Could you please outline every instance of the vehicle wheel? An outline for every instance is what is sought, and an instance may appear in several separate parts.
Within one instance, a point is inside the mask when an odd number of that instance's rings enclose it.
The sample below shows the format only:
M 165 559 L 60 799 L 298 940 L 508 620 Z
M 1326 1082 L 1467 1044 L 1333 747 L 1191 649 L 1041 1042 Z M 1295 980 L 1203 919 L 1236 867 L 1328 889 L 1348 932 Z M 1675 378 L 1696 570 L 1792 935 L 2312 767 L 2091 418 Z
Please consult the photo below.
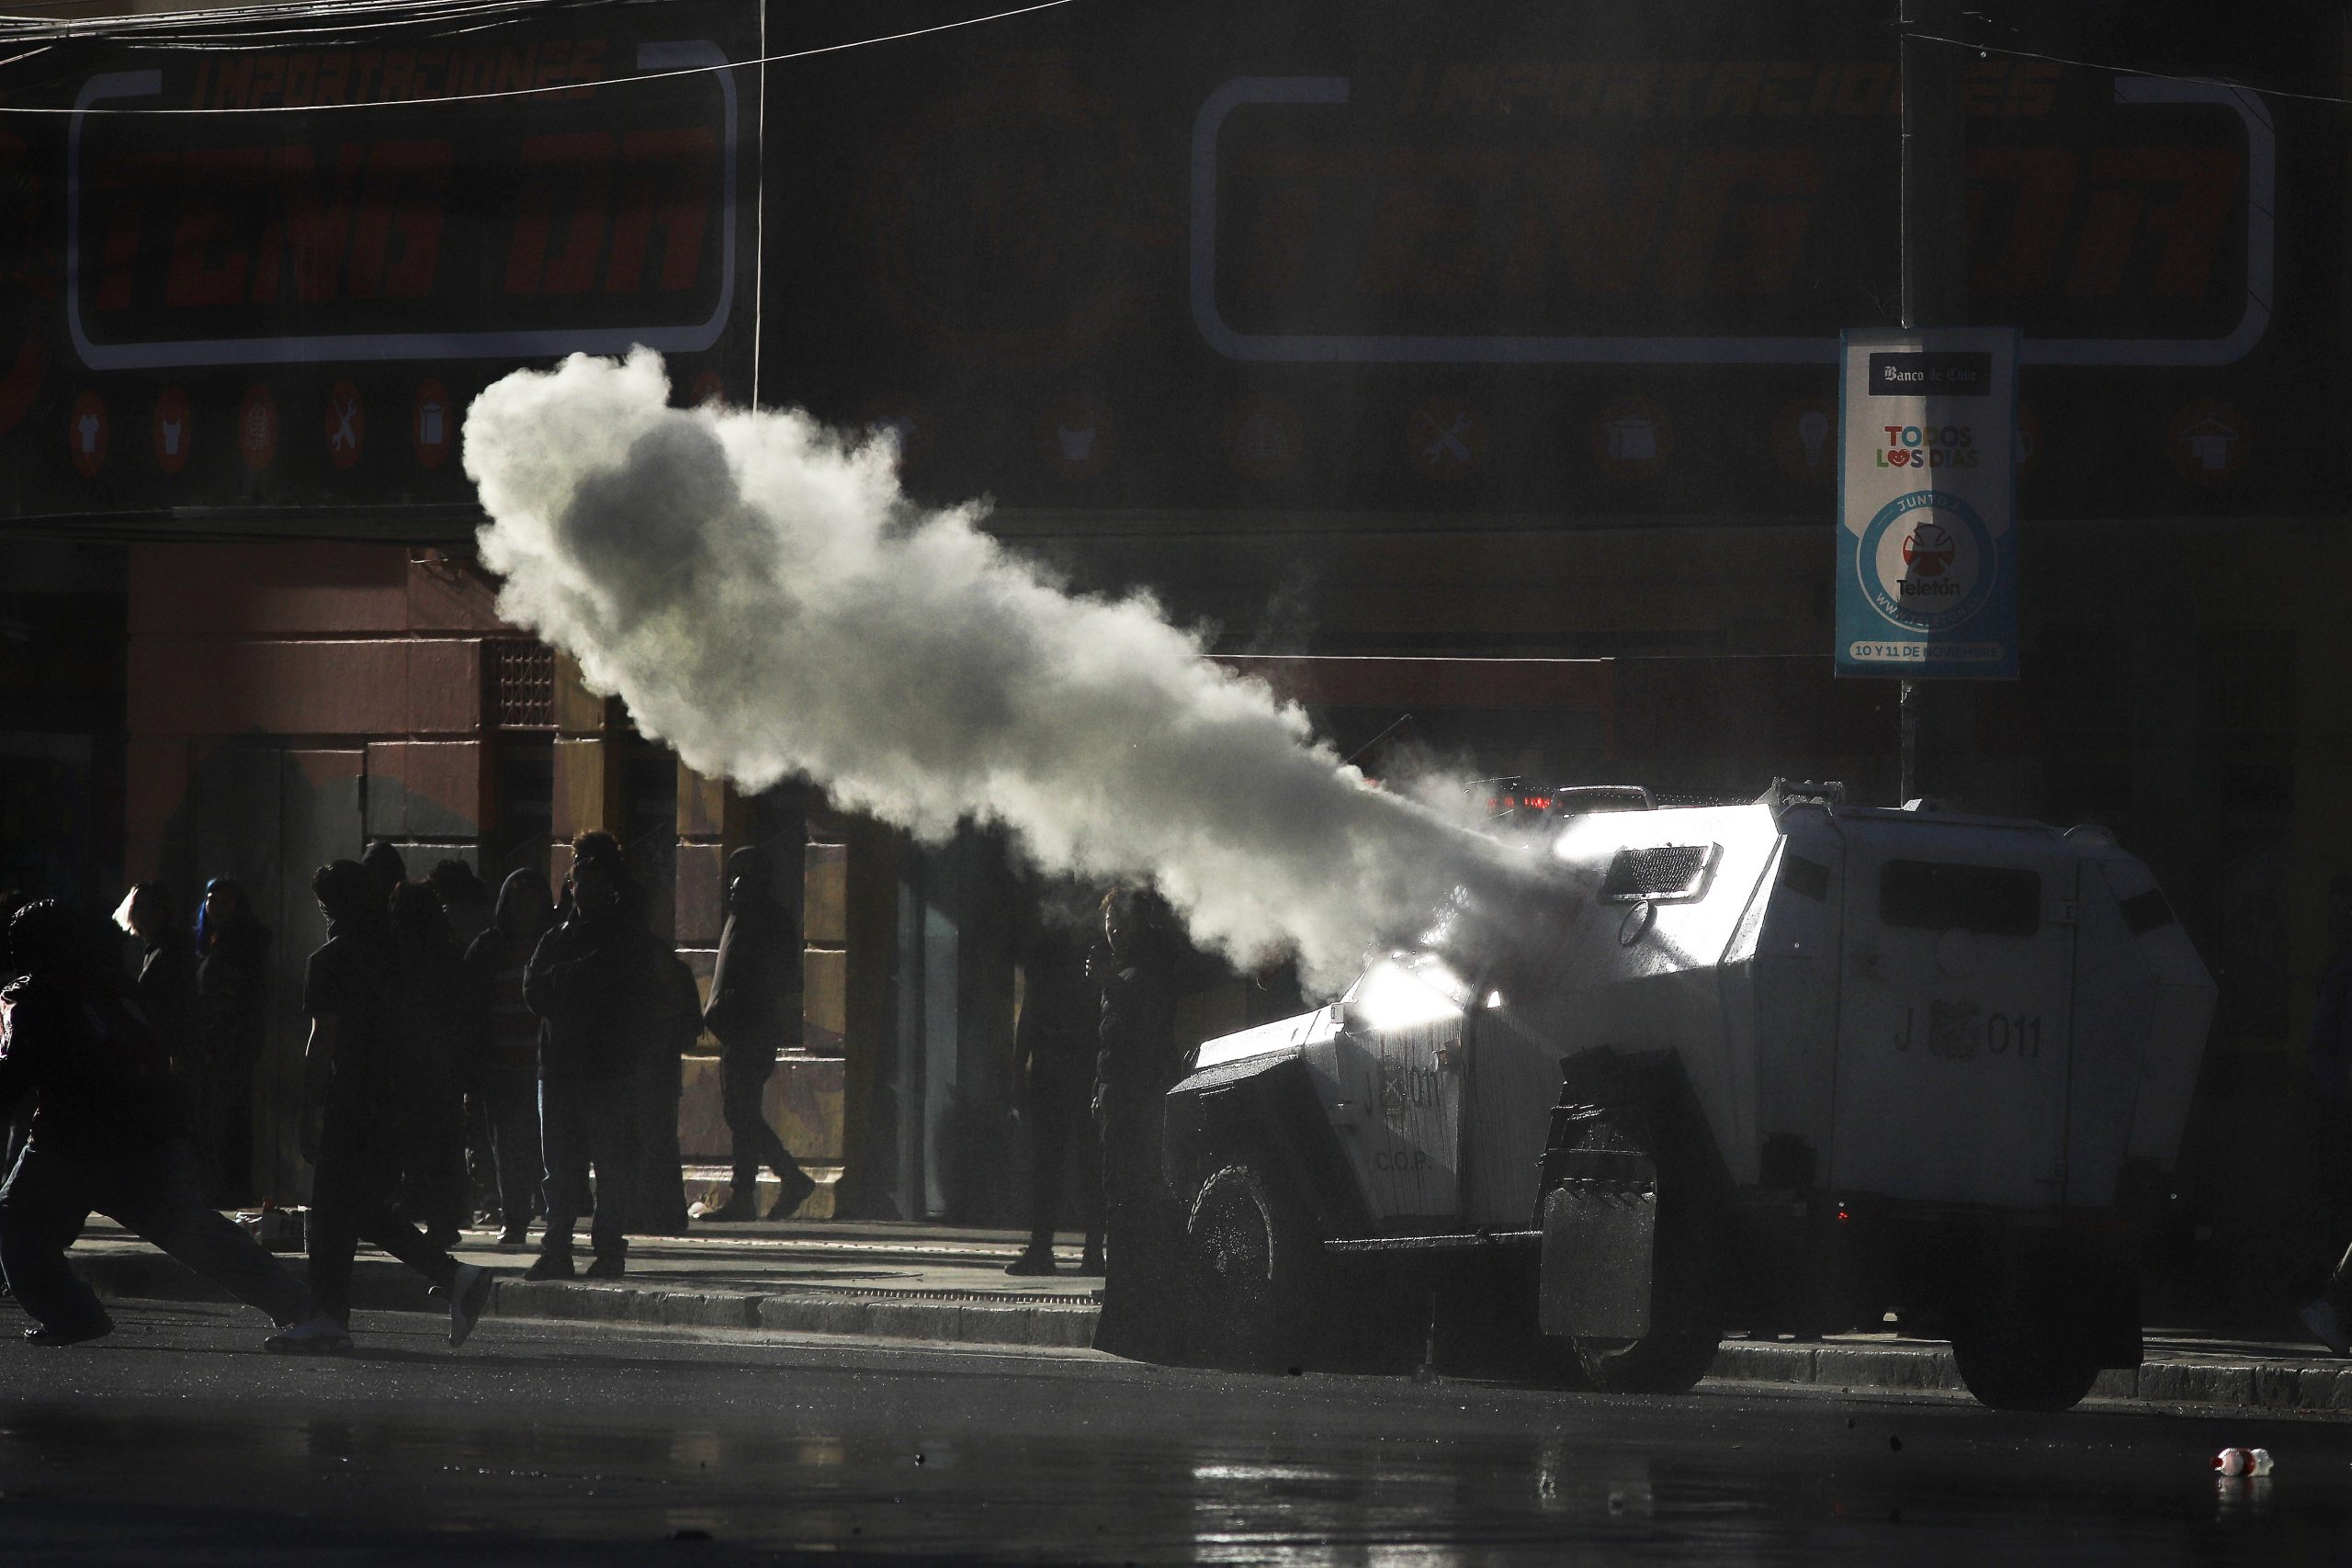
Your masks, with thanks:
M 2055 1279 L 2002 1269 L 1982 1284 L 1963 1311 L 1956 1314 L 1951 1328 L 1956 1367 L 1970 1393 L 1987 1407 L 2002 1410 L 2052 1413 L 2070 1409 L 2088 1393 L 2101 1370 L 2096 1358 L 2086 1349 L 2085 1336 L 2064 1312 Z
M 1246 1163 L 1219 1168 L 1203 1186 L 1193 1206 L 1187 1229 L 1200 1287 L 1195 1310 L 1195 1343 L 1210 1364 L 1238 1370 L 1283 1371 L 1299 1365 L 1310 1329 L 1322 1270 L 1320 1238 L 1301 1207 L 1285 1189 Z
M 1660 1291 L 1655 1305 L 1669 1320 L 1654 1325 L 1649 1334 L 1636 1340 L 1572 1339 L 1577 1363 L 1591 1387 L 1607 1392 L 1653 1393 L 1686 1393 L 1706 1375 L 1717 1353 L 1721 1338 L 1721 1327 L 1689 1298 L 1678 1308 L 1669 1292 Z
M 1724 1325 L 1723 1295 L 1715 1263 L 1724 1250 L 1711 1221 L 1712 1208 L 1699 1183 L 1697 1163 L 1686 1147 L 1657 1138 L 1653 1143 L 1660 1206 L 1656 1229 L 1649 1333 L 1635 1340 L 1574 1337 L 1568 1341 L 1586 1380 L 1598 1391 L 1674 1394 L 1687 1392 L 1707 1374 L 1719 1349 Z

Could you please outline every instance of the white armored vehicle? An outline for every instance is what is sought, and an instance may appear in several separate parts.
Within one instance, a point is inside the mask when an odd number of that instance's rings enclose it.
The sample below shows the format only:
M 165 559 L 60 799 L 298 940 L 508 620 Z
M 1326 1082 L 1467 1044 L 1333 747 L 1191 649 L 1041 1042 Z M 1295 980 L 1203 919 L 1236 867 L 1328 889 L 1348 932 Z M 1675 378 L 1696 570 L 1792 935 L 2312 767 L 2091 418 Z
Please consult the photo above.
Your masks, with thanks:
M 2079 1401 L 2102 1368 L 2139 1364 L 2136 1251 L 2181 1139 L 2213 1003 L 2213 984 L 2148 870 L 2102 831 L 1946 813 L 1846 807 L 1836 786 L 1776 786 L 1755 805 L 1651 810 L 1640 790 L 1561 791 L 1540 821 L 1551 887 L 1522 898 L 1458 901 L 1419 950 L 1392 953 L 1321 1010 L 1208 1042 L 1169 1100 L 1165 1164 L 1171 1189 L 1189 1200 L 1203 1281 L 1195 1323 L 1218 1360 L 1282 1366 L 1386 1303 L 1465 1299 L 1599 1387 L 1670 1393 L 1699 1380 L 1726 1329 L 1811 1336 L 1883 1322 L 1951 1338 L 1963 1382 L 1988 1405 L 2058 1410 Z

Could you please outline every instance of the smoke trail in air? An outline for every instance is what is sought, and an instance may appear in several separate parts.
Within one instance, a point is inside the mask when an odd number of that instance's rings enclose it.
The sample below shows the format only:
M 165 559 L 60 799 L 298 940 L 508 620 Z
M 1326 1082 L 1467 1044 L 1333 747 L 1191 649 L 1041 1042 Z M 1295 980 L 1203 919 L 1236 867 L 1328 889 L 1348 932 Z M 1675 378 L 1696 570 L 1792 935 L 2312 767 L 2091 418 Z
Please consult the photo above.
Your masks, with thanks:
M 637 721 L 697 769 L 754 788 L 805 773 L 840 803 L 937 840 L 967 819 L 1003 825 L 1040 868 L 1099 878 L 1150 878 L 1185 917 L 1193 934 L 1247 964 L 1294 952 L 1312 979 L 1342 979 L 1368 944 L 1408 931 L 1498 852 L 1430 807 L 1371 788 L 1312 734 L 1300 711 L 1204 659 L 1198 638 L 1169 624 L 1150 600 L 1076 596 L 976 527 L 979 509 L 920 510 L 899 491 L 893 446 L 839 435 L 798 413 L 670 408 L 661 357 L 641 349 L 623 363 L 575 356 L 552 372 L 510 374 L 478 398 L 465 421 L 464 461 L 492 521 L 481 535 L 483 561 L 504 577 L 500 612 L 576 655 L 591 685 L 623 695 Z

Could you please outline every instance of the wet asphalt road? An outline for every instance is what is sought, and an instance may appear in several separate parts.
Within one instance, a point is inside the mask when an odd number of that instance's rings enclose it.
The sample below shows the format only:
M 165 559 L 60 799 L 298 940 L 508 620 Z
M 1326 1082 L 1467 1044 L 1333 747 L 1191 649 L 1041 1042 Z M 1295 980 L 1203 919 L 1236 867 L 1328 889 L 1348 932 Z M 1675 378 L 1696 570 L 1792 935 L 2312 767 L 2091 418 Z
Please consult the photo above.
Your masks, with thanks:
M 288 1361 L 258 1352 L 259 1319 L 225 1309 L 128 1306 L 112 1340 L 61 1351 L 0 1345 L 0 1562 L 730 1564 L 790 1557 L 1298 1562 L 1678 1562 L 1916 1563 L 2342 1562 L 2352 1548 L 2352 1424 L 2267 1417 L 2234 1420 L 2090 1409 L 2058 1417 L 2004 1416 L 1951 1399 L 1701 1393 L 1675 1400 L 1613 1399 L 1475 1383 L 1334 1377 L 1269 1379 L 1148 1369 L 1089 1357 L 650 1334 L 492 1320 L 458 1354 L 428 1317 L 363 1314 L 364 1354 L 343 1361 Z M 2280 1468 L 2267 1483 L 2217 1482 L 2205 1458 L 2228 1441 L 2269 1446 Z

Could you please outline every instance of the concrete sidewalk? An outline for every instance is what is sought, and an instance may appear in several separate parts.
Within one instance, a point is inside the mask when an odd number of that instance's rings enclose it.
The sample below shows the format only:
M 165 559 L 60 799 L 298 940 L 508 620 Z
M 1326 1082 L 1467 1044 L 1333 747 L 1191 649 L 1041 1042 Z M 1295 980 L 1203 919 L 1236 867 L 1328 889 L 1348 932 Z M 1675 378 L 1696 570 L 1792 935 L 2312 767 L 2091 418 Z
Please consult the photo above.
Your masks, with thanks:
M 832 1222 L 696 1225 L 689 1237 L 635 1239 L 625 1280 L 528 1281 L 519 1278 L 534 1251 L 496 1246 L 493 1232 L 469 1232 L 458 1256 L 500 1271 L 490 1315 L 675 1327 L 850 1336 L 936 1343 L 1078 1348 L 1091 1345 L 1100 1280 L 1069 1272 L 1041 1279 L 1008 1277 L 1002 1269 L 1025 1239 L 1018 1233 L 924 1224 Z M 2312 1345 L 2152 1327 L 2143 1367 L 2103 1374 L 2092 1396 L 2166 1406 L 2352 1415 L 2352 1365 Z M 1948 1344 L 1884 1335 L 1841 1335 L 1813 1342 L 1725 1340 L 1711 1375 L 1726 1383 L 1819 1386 L 1847 1390 L 1962 1391 Z M 102 1297 L 219 1301 L 220 1293 L 172 1260 L 100 1220 L 88 1228 L 74 1252 L 76 1266 Z M 364 1251 L 354 1276 L 355 1305 L 378 1310 L 428 1310 L 423 1280 L 388 1258 Z M 1078 1237 L 1066 1235 L 1060 1253 L 1065 1269 L 1076 1267 Z

